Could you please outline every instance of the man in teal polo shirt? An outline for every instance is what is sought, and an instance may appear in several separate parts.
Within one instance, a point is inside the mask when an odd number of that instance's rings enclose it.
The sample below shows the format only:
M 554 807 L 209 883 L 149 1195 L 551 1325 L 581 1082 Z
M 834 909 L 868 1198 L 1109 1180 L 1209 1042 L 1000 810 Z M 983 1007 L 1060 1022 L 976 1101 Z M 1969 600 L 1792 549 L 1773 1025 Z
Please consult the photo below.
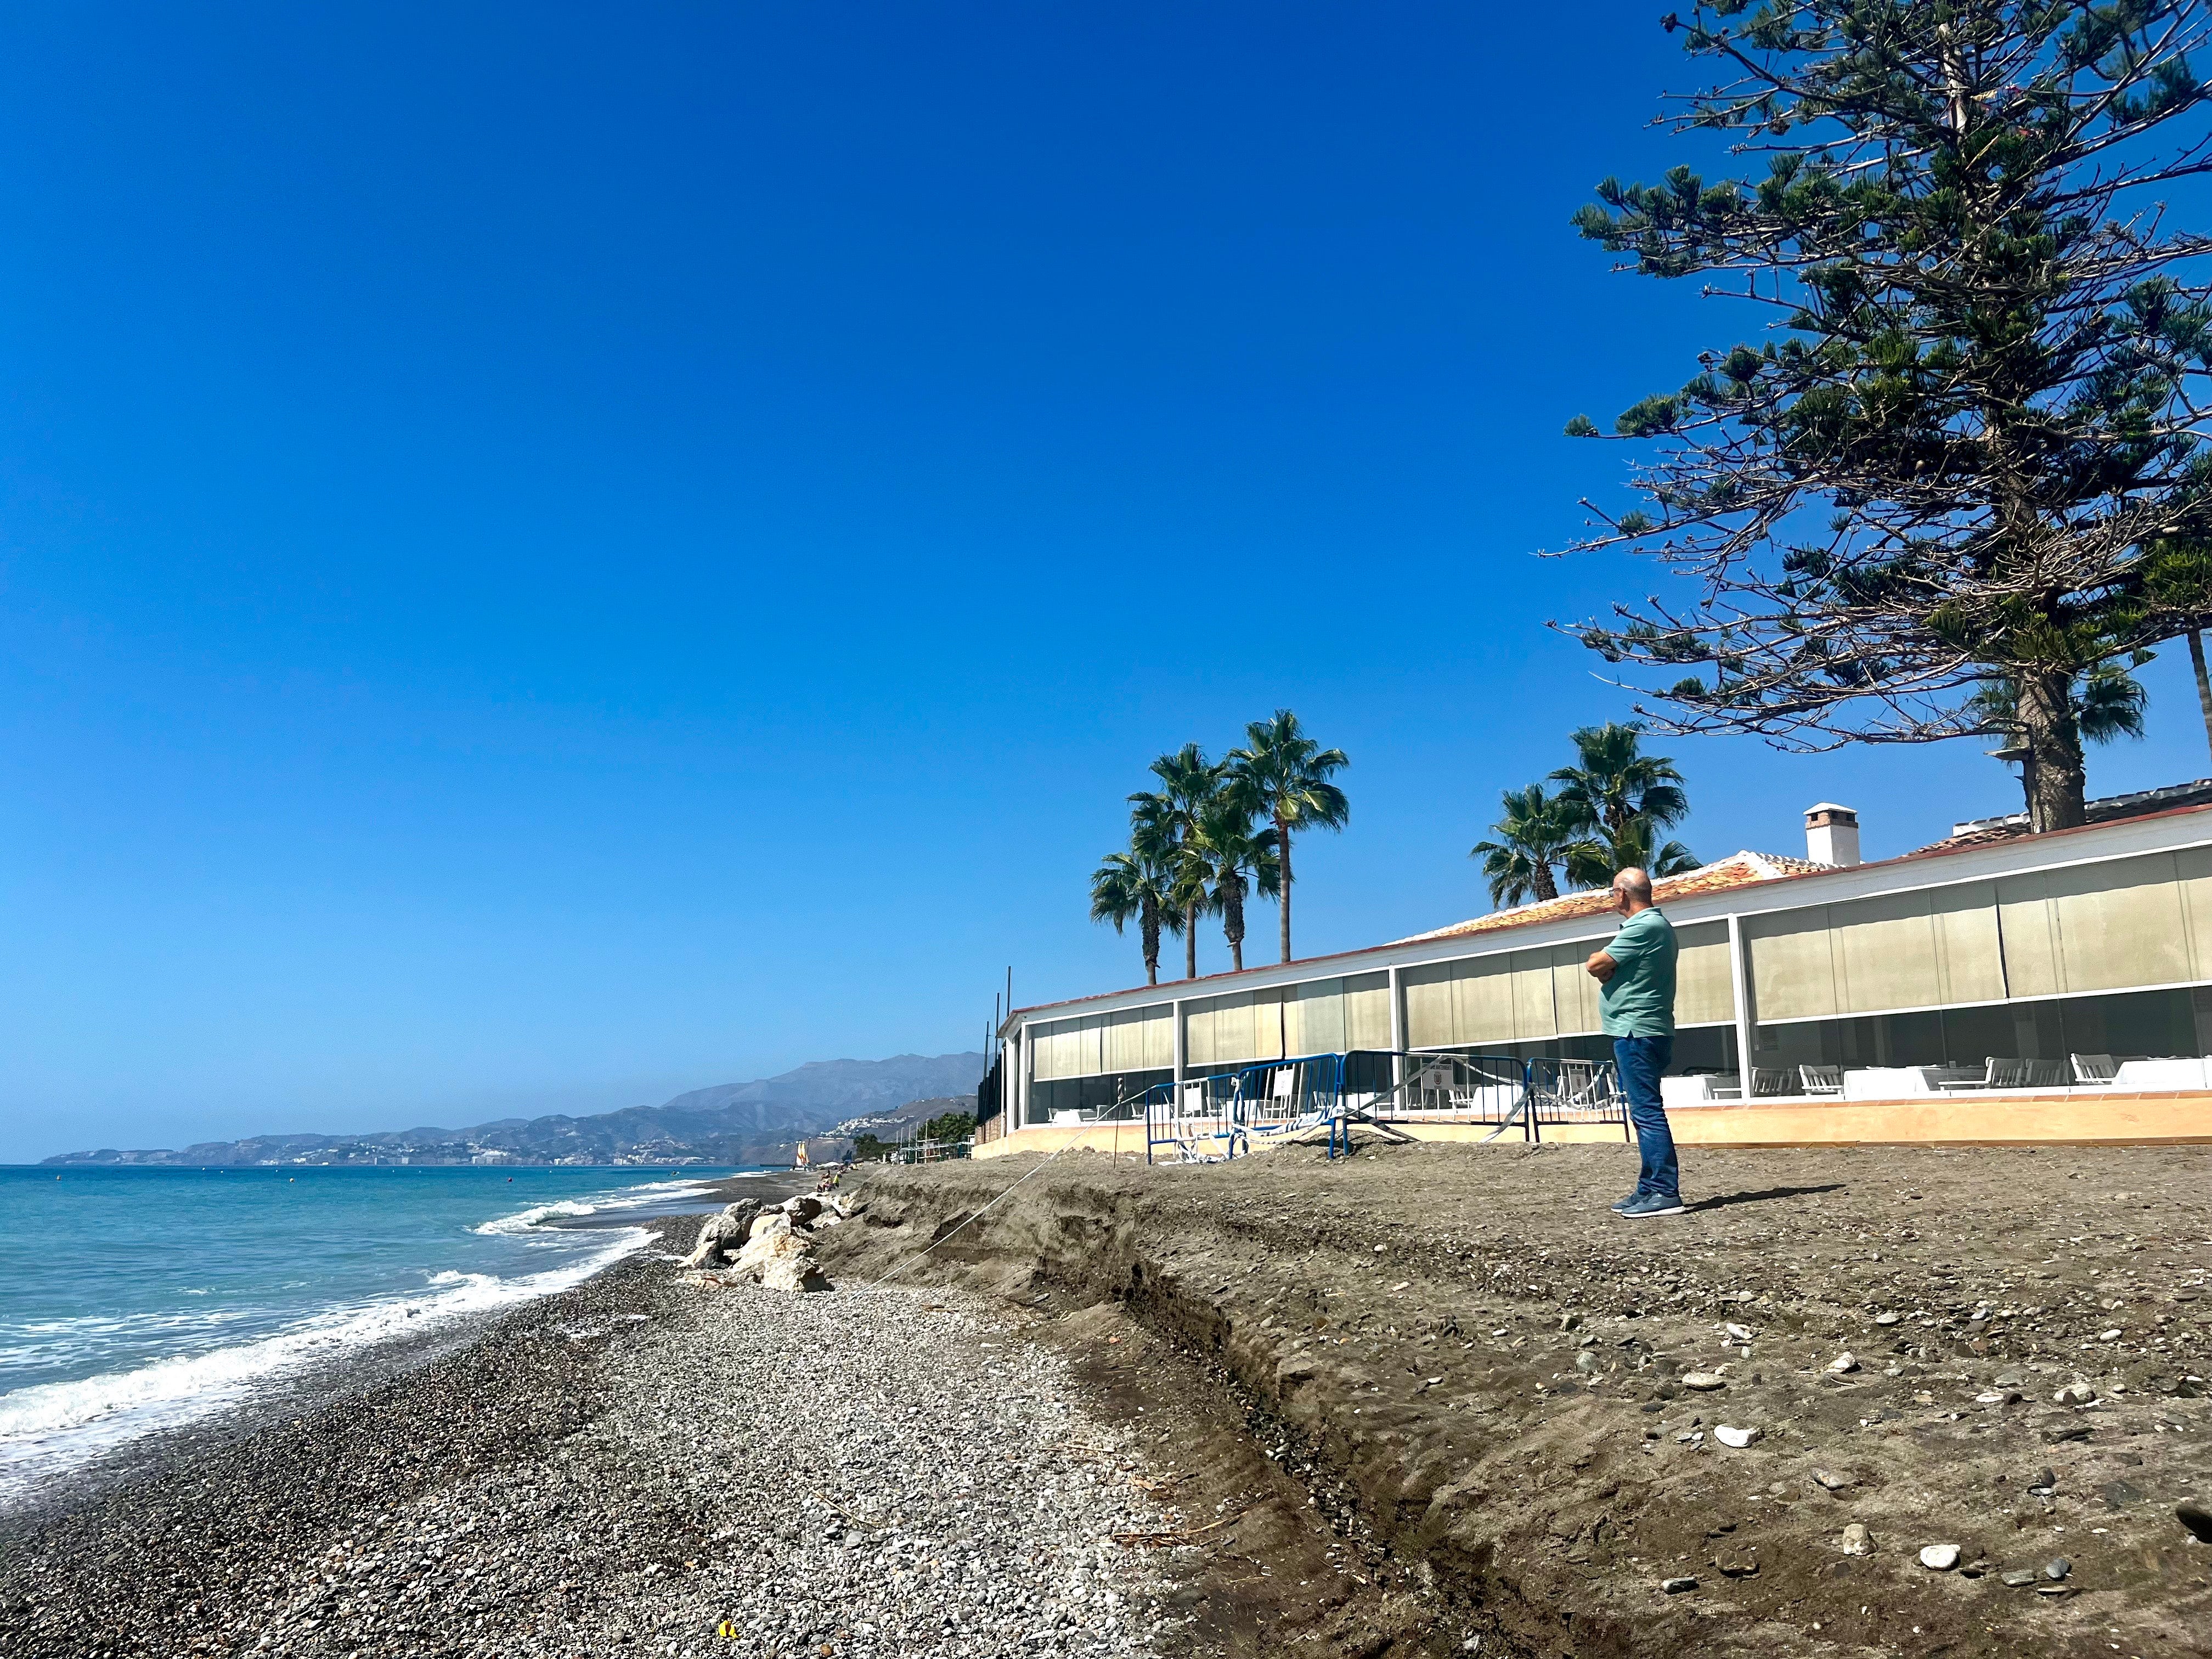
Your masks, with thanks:
M 1652 884 L 1646 871 L 1631 866 L 1618 872 L 1612 884 L 1613 907 L 1626 920 L 1607 945 L 1589 959 L 1586 970 L 1601 982 L 1601 1029 L 1613 1039 L 1617 1074 L 1639 1143 L 1642 1166 L 1637 1189 L 1611 1206 L 1625 1218 L 1641 1218 L 1682 1214 L 1677 1156 L 1658 1083 L 1672 1058 L 1677 945 L 1672 926 L 1654 902 Z

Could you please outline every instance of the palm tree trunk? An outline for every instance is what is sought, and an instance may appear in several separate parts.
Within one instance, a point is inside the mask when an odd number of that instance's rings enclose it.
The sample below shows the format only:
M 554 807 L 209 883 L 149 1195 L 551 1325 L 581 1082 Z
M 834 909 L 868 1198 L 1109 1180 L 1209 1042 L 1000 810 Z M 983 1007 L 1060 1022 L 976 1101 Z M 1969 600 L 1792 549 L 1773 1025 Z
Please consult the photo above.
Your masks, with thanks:
M 1198 911 L 1194 903 L 1187 908 L 1185 919 L 1186 969 L 1186 978 L 1194 980 L 1197 976 L 1195 961 Z
M 1231 952 L 1233 971 L 1241 972 L 1243 968 L 1242 947 L 1245 933 L 1241 877 L 1232 876 L 1221 884 L 1224 935 Z
M 1157 986 L 1160 937 L 1160 918 L 1156 902 L 1147 899 L 1140 913 L 1140 936 L 1148 986 Z
M 1291 933 L 1291 837 L 1288 823 L 1279 815 L 1275 820 L 1278 833 L 1280 868 L 1279 924 L 1280 941 L 1280 961 L 1286 964 L 1292 960 Z
M 2208 738 L 2208 744 L 2212 744 L 2212 677 L 2208 676 L 2206 656 L 2200 629 L 2191 629 L 2187 635 L 2189 648 Z
M 1540 902 L 1555 900 L 1559 896 L 1557 884 L 1548 861 L 1539 859 L 1531 860 L 1533 866 L 1531 884 Z

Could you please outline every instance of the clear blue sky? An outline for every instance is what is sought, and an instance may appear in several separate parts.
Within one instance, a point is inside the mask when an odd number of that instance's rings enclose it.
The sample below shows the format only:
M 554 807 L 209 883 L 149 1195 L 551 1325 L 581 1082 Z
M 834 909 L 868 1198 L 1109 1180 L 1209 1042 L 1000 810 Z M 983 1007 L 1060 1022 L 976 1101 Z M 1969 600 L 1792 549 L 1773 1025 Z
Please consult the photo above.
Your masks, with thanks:
M 1279 704 L 1351 754 L 1352 829 L 1301 851 L 1301 953 L 1368 944 L 1486 908 L 1468 850 L 1508 787 L 1562 763 L 1569 727 L 1626 712 L 1587 654 L 1541 628 L 1648 583 L 1620 563 L 1533 560 L 1577 530 L 1578 495 L 1616 488 L 1623 453 L 1559 437 L 1570 415 L 1609 416 L 1750 325 L 1717 304 L 1610 273 L 1566 221 L 1601 175 L 1650 173 L 1686 150 L 1644 123 L 1684 69 L 1648 0 L 1607 9 L 1279 5 L 16 8 L 0 28 L 0 1158 L 291 1128 L 360 1128 L 617 1107 L 819 1058 L 976 1046 L 1005 965 L 1025 1002 L 1140 978 L 1135 944 L 1086 921 L 1084 884 L 1153 754 L 1194 738 L 1218 751 Z M 1802 848 L 1799 809 L 1821 797 L 1860 805 L 1875 856 L 2018 802 L 2008 775 L 1968 744 L 1797 759 L 1710 738 L 1670 745 L 1691 779 L 1697 851 Z M 2151 668 L 2153 738 L 2094 757 L 2100 793 L 2203 775 L 2204 745 L 2179 650 Z

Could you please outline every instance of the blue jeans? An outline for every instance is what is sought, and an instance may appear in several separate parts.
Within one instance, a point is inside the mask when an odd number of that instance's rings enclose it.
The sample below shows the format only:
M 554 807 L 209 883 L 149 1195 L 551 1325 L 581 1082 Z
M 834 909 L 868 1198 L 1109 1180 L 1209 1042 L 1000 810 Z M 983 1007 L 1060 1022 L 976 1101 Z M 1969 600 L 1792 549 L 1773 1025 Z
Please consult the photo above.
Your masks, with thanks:
M 1614 1043 L 1617 1073 L 1641 1152 L 1641 1170 L 1637 1189 L 1638 1196 L 1656 1194 L 1672 1200 L 1679 1198 L 1679 1167 L 1674 1145 L 1662 1098 L 1659 1080 L 1671 1060 L 1674 1038 L 1670 1036 L 1619 1037 Z

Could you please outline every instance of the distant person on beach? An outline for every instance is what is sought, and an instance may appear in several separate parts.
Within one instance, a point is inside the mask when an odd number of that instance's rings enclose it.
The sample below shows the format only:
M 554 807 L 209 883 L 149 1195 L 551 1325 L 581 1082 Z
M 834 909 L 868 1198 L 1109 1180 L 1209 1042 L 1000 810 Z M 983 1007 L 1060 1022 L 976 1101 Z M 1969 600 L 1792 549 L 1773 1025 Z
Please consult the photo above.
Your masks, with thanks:
M 1660 1079 L 1672 1059 L 1677 946 L 1673 927 L 1654 902 L 1652 883 L 1646 871 L 1632 866 L 1615 875 L 1611 890 L 1613 908 L 1626 919 L 1607 946 L 1589 957 L 1585 969 L 1601 983 L 1601 1030 L 1613 1038 L 1618 1077 L 1639 1143 L 1642 1169 L 1636 1190 L 1611 1206 L 1624 1217 L 1644 1218 L 1682 1213 L 1677 1157 L 1660 1089 Z

